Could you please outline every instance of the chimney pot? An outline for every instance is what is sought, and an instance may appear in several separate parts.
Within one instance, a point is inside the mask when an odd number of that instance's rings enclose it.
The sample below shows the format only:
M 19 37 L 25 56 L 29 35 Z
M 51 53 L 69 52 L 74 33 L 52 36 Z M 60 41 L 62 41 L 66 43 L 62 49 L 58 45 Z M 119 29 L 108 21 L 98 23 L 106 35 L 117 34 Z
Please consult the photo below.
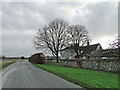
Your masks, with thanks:
M 89 46 L 89 41 L 87 41 L 87 46 Z

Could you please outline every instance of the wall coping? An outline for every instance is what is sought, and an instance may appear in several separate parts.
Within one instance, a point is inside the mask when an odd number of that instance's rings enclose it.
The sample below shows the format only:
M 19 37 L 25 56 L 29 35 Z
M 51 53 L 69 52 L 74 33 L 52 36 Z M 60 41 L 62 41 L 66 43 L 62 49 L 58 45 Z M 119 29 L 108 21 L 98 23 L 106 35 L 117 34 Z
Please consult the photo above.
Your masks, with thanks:
M 81 59 L 60 59 L 60 61 L 86 61 L 86 62 L 90 61 L 95 62 L 93 61 L 98 61 L 103 62 L 101 61 L 106 62 L 111 62 L 109 61 L 115 62 L 119 62 L 120 60 L 118 59 L 83 59 L 85 60 Z

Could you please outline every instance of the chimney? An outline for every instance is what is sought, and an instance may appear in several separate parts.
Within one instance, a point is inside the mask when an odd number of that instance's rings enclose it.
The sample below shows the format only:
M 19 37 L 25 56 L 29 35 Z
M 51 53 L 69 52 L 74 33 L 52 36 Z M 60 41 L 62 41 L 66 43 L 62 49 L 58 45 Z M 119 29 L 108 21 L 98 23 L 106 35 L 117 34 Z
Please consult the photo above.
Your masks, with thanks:
M 87 46 L 89 46 L 89 39 L 87 42 Z

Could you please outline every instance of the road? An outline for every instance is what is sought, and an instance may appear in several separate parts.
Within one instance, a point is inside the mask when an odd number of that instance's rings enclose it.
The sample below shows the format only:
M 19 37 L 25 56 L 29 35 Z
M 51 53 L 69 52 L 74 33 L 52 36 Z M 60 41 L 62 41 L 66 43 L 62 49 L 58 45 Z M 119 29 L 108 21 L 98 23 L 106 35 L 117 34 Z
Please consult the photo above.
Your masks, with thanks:
M 81 87 L 68 81 L 61 78 L 57 76 L 47 72 L 33 65 L 27 61 L 23 61 L 21 62 L 17 62 L 13 64 L 12 64 L 5 69 L 2 74 L 2 88 L 81 88 Z

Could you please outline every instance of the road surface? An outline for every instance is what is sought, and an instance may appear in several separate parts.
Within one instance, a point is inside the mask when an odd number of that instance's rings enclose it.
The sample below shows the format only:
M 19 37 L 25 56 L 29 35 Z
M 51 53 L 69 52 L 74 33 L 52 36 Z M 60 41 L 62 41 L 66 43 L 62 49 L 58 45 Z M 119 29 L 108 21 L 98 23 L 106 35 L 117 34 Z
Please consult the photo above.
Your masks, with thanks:
M 77 85 L 63 79 L 57 76 L 47 72 L 33 65 L 27 61 L 23 61 L 21 62 L 17 62 L 13 64 L 12 64 L 5 69 L 2 74 L 2 88 L 81 88 L 81 87 Z

